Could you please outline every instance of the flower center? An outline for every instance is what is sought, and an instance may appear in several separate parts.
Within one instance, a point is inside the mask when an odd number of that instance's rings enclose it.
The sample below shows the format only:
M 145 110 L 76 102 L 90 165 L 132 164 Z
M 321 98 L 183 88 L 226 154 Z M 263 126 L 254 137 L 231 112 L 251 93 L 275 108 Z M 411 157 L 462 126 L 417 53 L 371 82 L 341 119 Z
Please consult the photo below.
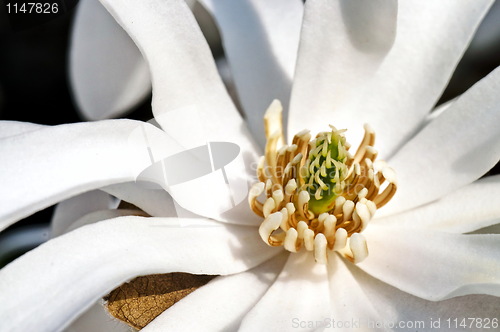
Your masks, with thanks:
M 309 251 L 313 251 L 317 262 L 326 264 L 328 252 L 337 251 L 352 262 L 357 263 L 365 259 L 369 255 L 365 238 L 361 233 L 379 208 L 386 204 L 393 196 L 397 189 L 395 173 L 384 161 L 375 161 L 378 152 L 374 149 L 375 133 L 368 125 L 364 125 L 365 133 L 363 139 L 354 156 L 349 153 L 350 146 L 346 141 L 343 131 L 330 126 L 331 131 L 317 134 L 316 138 L 312 139 L 308 129 L 295 134 L 291 145 L 284 144 L 282 124 L 282 109 L 279 101 L 274 101 L 268 109 L 264 118 L 267 142 L 264 155 L 260 160 L 257 170 L 257 176 L 260 182 L 253 185 L 249 194 L 249 204 L 253 211 L 264 219 L 259 229 L 262 239 L 271 246 L 282 246 L 290 252 L 297 252 L 304 248 Z

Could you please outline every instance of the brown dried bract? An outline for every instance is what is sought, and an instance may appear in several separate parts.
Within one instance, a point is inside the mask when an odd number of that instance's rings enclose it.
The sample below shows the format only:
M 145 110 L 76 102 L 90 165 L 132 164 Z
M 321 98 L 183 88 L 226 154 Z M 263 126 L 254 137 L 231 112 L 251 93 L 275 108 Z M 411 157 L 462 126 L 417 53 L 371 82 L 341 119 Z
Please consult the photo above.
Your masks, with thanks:
M 103 299 L 107 302 L 107 307 L 110 314 L 131 326 L 137 329 L 143 328 L 161 313 L 183 298 L 215 277 L 210 275 L 194 275 L 186 273 L 169 273 L 167 274 L 157 274 L 138 277 L 122 285 L 114 290 L 107 296 Z

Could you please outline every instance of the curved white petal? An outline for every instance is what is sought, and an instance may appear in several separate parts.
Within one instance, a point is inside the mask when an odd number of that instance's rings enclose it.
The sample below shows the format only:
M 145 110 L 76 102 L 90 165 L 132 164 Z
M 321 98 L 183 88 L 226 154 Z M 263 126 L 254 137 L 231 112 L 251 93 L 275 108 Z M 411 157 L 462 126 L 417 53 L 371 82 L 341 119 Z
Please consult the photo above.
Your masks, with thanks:
M 421 127 L 417 130 L 420 131 L 420 130 L 438 117 L 456 101 L 459 97 L 456 97 L 440 105 L 433 109 L 431 113 L 427 114 L 427 115 L 421 123 Z
M 134 204 L 153 216 L 166 217 L 178 216 L 183 217 L 192 217 L 203 216 L 230 223 L 257 226 L 262 222 L 261 218 L 250 210 L 247 199 L 249 184 L 245 172 L 245 164 L 248 160 L 248 155 L 243 156 L 239 147 L 233 143 L 223 142 L 212 142 L 201 146 L 180 152 L 163 159 L 152 156 L 154 163 L 140 174 L 134 183 L 122 183 L 109 186 L 102 189 L 121 199 Z M 251 170 L 255 175 L 255 165 L 251 164 Z M 148 123 L 159 126 L 154 119 Z M 149 139 L 146 132 L 144 138 Z M 189 210 L 184 208 L 188 204 Z
M 398 152 L 390 161 L 390 165 L 396 170 L 398 178 L 398 191 L 391 202 L 382 210 L 383 214 L 400 212 L 432 201 L 442 197 L 448 193 L 472 182 L 492 168 L 500 160 L 500 133 L 498 126 L 500 119 L 500 68 L 499 67 L 472 87 L 425 127 Z
M 466 235 L 416 229 L 401 229 L 394 227 L 372 225 L 364 231 L 370 253 L 367 259 L 357 265 L 373 276 L 401 290 L 425 299 L 436 301 L 467 294 L 484 294 L 500 296 L 500 235 Z
M 156 273 L 185 272 L 197 274 L 233 274 L 248 270 L 262 263 L 280 252 L 265 245 L 255 230 L 249 227 L 226 225 L 204 219 L 196 219 L 121 217 L 83 227 L 54 239 L 29 252 L 0 270 L 0 298 L 2 305 L 0 309 L 2 328 L 22 330 L 53 331 L 64 327 L 101 297 L 122 283 L 136 276 Z
M 81 0 L 78 5 L 72 32 L 69 59 L 69 75 L 75 101 L 83 117 L 90 120 L 97 120 L 119 116 L 124 114 L 148 96 L 151 90 L 151 80 L 148 67 L 139 50 L 132 40 L 100 3 L 96 0 Z
M 0 139 L 11 136 L 13 136 L 37 130 L 45 127 L 46 126 L 33 123 L 26 122 L 10 121 L 0 121 Z
M 306 321 L 316 322 L 329 316 L 330 304 L 327 272 L 325 265 L 317 264 L 311 252 L 302 252 L 290 255 L 285 266 L 274 283 L 244 319 L 238 331 L 286 331 L 301 327 L 301 322 Z M 300 331 L 315 329 L 307 326 Z
M 65 229 L 65 233 L 70 232 L 78 228 L 98 222 L 109 219 L 116 218 L 124 216 L 136 216 L 149 217 L 146 213 L 133 209 L 113 209 L 109 210 L 105 210 L 95 211 L 87 214 L 78 219 L 70 225 Z
M 208 210 L 208 214 L 201 208 L 198 215 L 191 211 L 185 209 L 176 202 L 169 193 L 164 190 L 161 187 L 142 182 L 131 182 L 127 183 L 114 184 L 100 189 L 106 192 L 138 207 L 152 216 L 157 217 L 195 217 L 199 215 L 209 217 L 213 215 Z M 246 200 L 242 200 L 237 206 L 221 214 L 222 218 L 221 222 L 226 222 L 231 224 L 255 226 L 259 226 L 263 219 L 251 211 Z M 214 204 L 221 204 L 224 202 L 208 200 L 205 204 L 213 203 Z M 206 196 L 199 194 L 200 199 L 207 199 Z M 167 185 L 165 190 L 171 190 Z M 191 192 L 193 198 L 195 193 Z
M 94 190 L 76 196 L 63 201 L 56 206 L 51 221 L 51 237 L 55 237 L 65 233 L 69 226 L 74 222 L 85 215 L 100 210 L 111 208 L 113 203 L 112 197 L 108 194 L 99 190 Z
M 162 1 L 158 0 L 137 1 L 129 0 L 102 0 L 102 2 L 119 23 L 125 28 L 136 42 L 147 60 L 152 73 L 153 91 L 153 110 L 155 118 L 165 131 L 169 135 L 182 146 L 189 149 L 205 147 L 208 142 L 229 142 L 236 145 L 238 151 L 236 161 L 223 171 L 219 169 L 203 179 L 171 188 L 170 193 L 181 206 L 195 213 L 216 219 L 226 220 L 221 204 L 236 205 L 246 197 L 248 177 L 256 176 L 250 165 L 256 162 L 256 153 L 258 148 L 253 141 L 245 124 L 232 103 L 219 76 L 208 46 L 189 8 L 183 0 Z M 193 199 L 192 195 L 194 191 L 203 193 L 205 200 Z
M 364 123 L 369 123 L 377 134 L 377 146 L 381 157 L 386 158 L 393 155 L 416 131 L 428 112 L 432 109 L 444 90 L 457 64 L 468 45 L 477 27 L 493 0 L 465 1 L 448 0 L 438 1 L 427 1 L 411 0 L 398 2 L 398 18 L 396 39 L 392 48 L 375 74 L 364 88 L 338 115 L 341 121 L 345 119 L 346 128 L 356 130 Z
M 495 198 L 500 196 L 500 175 L 497 175 L 484 178 L 456 190 L 445 196 L 441 199 L 405 212 L 383 218 L 379 218 L 375 219 L 378 225 L 383 225 L 399 227 L 446 231 L 446 232 L 463 233 L 471 232 L 494 224 L 500 223 L 500 207 Z
M 248 271 L 233 275 L 219 277 L 189 295 L 164 312 L 144 328 L 143 332 L 184 331 L 212 331 L 216 332 L 225 331 L 236 331 L 245 315 L 260 299 L 274 281 L 282 268 L 289 254 L 283 253 L 274 258 Z
M 433 121 L 438 117 L 455 102 L 458 98 L 459 97 L 456 97 L 443 103 L 435 107 L 431 112 L 426 115 L 415 130 L 415 132 L 418 132 L 428 125 L 429 123 Z
M 371 321 L 381 321 L 385 318 L 379 310 L 377 305 L 365 293 L 364 286 L 360 280 L 352 272 L 352 264 L 343 260 L 335 252 L 329 256 L 328 263 L 328 275 L 330 287 L 330 295 L 331 311 L 329 316 L 324 318 L 332 318 L 336 321 L 325 321 L 325 330 L 327 331 L 331 328 L 350 328 L 362 331 L 372 331 L 366 322 Z M 350 323 L 350 327 L 345 325 Z
M 481 319 L 489 318 L 491 326 L 491 319 L 496 318 L 500 302 L 500 298 L 486 295 L 469 295 L 436 302 L 430 302 L 399 290 L 369 275 L 350 263 L 347 267 L 355 284 L 349 283 L 340 286 L 348 292 L 353 287 L 362 293 L 352 295 L 354 303 L 363 306 L 370 305 L 376 308 L 379 314 L 378 319 L 365 315 L 365 311 L 356 309 L 353 305 L 352 315 L 348 319 L 352 318 L 360 322 L 359 328 L 363 328 L 370 332 L 376 329 L 401 331 L 455 331 L 460 328 L 459 324 L 463 318 L 472 317 Z M 476 328 L 475 323 L 466 331 L 484 331 L 484 329 Z M 458 318 L 458 323 L 455 323 L 454 318 Z M 468 325 L 472 322 L 466 319 Z
M 265 137 L 263 119 L 265 111 L 274 99 L 279 99 L 287 111 L 289 101 L 299 41 L 300 30 L 303 12 L 303 3 L 299 0 L 245 0 L 241 1 L 225 0 L 201 0 L 214 17 L 221 31 L 225 54 L 229 61 L 240 101 L 244 110 L 248 124 L 259 144 L 263 147 L 265 143 Z M 287 117 L 285 112 L 284 122 L 286 123 Z
M 352 115 L 344 109 L 351 99 L 359 98 L 360 93 L 380 65 L 393 44 L 396 32 L 396 22 L 398 11 L 397 1 L 388 0 L 378 1 L 307 0 L 305 7 L 304 18 L 301 36 L 299 53 L 292 94 L 288 127 L 288 136 L 292 137 L 296 133 L 304 129 L 310 129 L 314 134 L 328 129 L 328 124 L 332 124 L 339 128 L 344 128 L 346 119 Z M 352 126 L 347 127 L 350 133 L 362 132 L 362 121 L 358 127 Z
M 129 0 L 101 0 L 105 6 L 136 42 L 147 60 L 153 75 L 153 109 L 155 118 L 165 131 L 185 147 L 190 148 L 209 141 L 225 140 L 233 142 L 252 152 L 250 138 L 243 122 L 230 99 L 217 72 L 216 66 L 206 42 L 189 8 L 183 0 L 172 0 L 167 2 L 156 0 L 150 0 L 138 2 Z
M 99 301 L 93 305 L 84 313 L 79 317 L 69 326 L 63 332 L 88 332 L 95 331 L 118 332 L 132 332 L 133 330 L 130 326 L 109 315 L 102 302 L 103 301 Z
M 130 120 L 108 120 L 100 122 L 71 124 L 44 128 L 0 140 L 0 154 L 2 158 L 0 165 L 0 177 L 2 185 L 0 189 L 0 230 L 17 220 L 58 202 L 83 192 L 111 184 L 135 180 L 140 173 L 152 163 L 150 154 L 161 158 L 177 152 L 181 149 L 160 130 L 148 124 Z
M 130 182 L 126 183 L 115 184 L 101 188 L 104 191 L 122 200 L 132 204 L 154 217 L 173 217 L 177 216 L 173 198 L 164 190 L 155 188 L 148 184 L 137 182 Z

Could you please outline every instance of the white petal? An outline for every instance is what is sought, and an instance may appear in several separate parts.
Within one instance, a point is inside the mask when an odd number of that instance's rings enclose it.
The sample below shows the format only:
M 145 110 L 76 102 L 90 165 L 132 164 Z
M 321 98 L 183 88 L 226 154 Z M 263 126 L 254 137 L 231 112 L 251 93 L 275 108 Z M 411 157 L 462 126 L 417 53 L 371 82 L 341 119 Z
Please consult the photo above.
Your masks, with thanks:
M 248 271 L 233 275 L 219 277 L 189 295 L 164 312 L 144 328 L 143 332 L 184 331 L 236 331 L 244 316 L 262 297 L 282 269 L 288 254 L 282 253 L 274 258 Z
M 221 209 L 221 202 L 231 205 L 232 200 L 237 204 L 245 199 L 248 188 L 239 190 L 234 187 L 246 187 L 248 178 L 256 176 L 250 165 L 256 161 L 257 146 L 253 142 L 248 130 L 229 97 L 219 76 L 208 46 L 188 6 L 181 0 L 162 1 L 158 0 L 137 1 L 127 0 L 119 0 L 113 1 L 101 0 L 106 7 L 137 43 L 148 62 L 153 76 L 153 110 L 155 118 L 165 131 L 184 148 L 200 148 L 206 146 L 207 142 L 229 142 L 235 144 L 238 150 L 236 161 L 232 164 L 236 169 L 219 170 L 200 180 L 174 188 L 170 192 L 176 201 L 186 209 L 198 214 L 225 220 L 223 213 L 227 210 Z M 193 199 L 192 193 L 205 190 L 203 200 Z M 237 197 L 232 196 L 235 190 L 239 191 Z
M 148 184 L 140 182 L 130 182 L 117 184 L 100 188 L 104 191 L 122 200 L 130 203 L 136 206 L 152 216 L 157 217 L 173 217 L 177 216 L 173 199 L 165 190 L 156 188 Z
M 497 127 L 500 122 L 500 68 L 498 68 L 471 88 L 424 128 L 397 153 L 390 161 L 390 165 L 396 170 L 398 178 L 398 191 L 391 202 L 382 210 L 383 214 L 400 212 L 432 201 L 441 197 L 450 192 L 474 181 L 493 167 L 500 160 L 500 132 Z
M 0 121 L 0 139 L 6 137 L 13 136 L 37 130 L 45 127 L 46 126 L 27 122 L 9 121 Z
M 94 190 L 75 196 L 60 203 L 56 206 L 51 222 L 51 237 L 55 237 L 65 233 L 68 227 L 74 222 L 85 215 L 96 211 L 111 208 L 113 203 L 111 196 L 104 192 L 99 190 Z
M 261 299 L 243 320 L 239 331 L 287 331 L 300 327 L 301 322 L 315 322 L 329 316 L 330 304 L 327 272 L 325 265 L 315 263 L 313 255 L 309 252 L 300 252 L 289 256 L 287 263 L 275 282 Z M 314 330 L 314 328 L 308 327 L 300 330 Z
M 368 327 L 360 321 L 381 321 L 383 317 L 378 309 L 373 302 L 365 293 L 363 285 L 352 273 L 352 264 L 343 260 L 336 254 L 333 253 L 329 256 L 328 267 L 328 274 L 330 286 L 330 293 L 331 311 L 328 317 L 334 318 L 336 322 L 328 321 L 324 323 L 330 324 L 330 328 L 346 328 L 345 322 L 350 322 L 351 328 L 363 331 L 371 331 Z M 337 325 L 342 323 L 342 326 Z
M 455 102 L 458 98 L 459 97 L 456 97 L 438 106 L 430 113 L 426 116 L 418 130 L 419 131 L 428 124 L 433 121 L 438 117 Z
M 377 145 L 381 157 L 386 158 L 393 155 L 416 131 L 428 112 L 433 108 L 447 84 L 457 64 L 468 45 L 477 27 L 493 0 L 465 1 L 448 0 L 438 1 L 426 1 L 412 0 L 398 2 L 398 19 L 396 41 L 383 63 L 362 92 L 354 98 L 339 117 L 346 120 L 347 128 L 358 130 L 362 123 L 369 123 L 377 134 Z
M 380 65 L 393 44 L 396 32 L 397 3 L 391 0 L 383 1 L 354 1 L 308 0 L 306 3 L 294 84 L 292 94 L 288 131 L 289 137 L 304 129 L 310 129 L 314 134 L 328 129 L 328 124 L 332 124 L 339 128 L 344 128 L 343 109 L 352 98 L 359 98 L 360 92 Z M 349 127 L 349 132 L 362 130 L 362 122 L 359 128 Z
M 264 262 L 279 252 L 265 245 L 260 239 L 256 229 L 243 226 L 226 225 L 202 219 L 191 219 L 122 217 L 86 226 L 51 240 L 14 261 L 0 271 L 0 297 L 1 303 L 0 316 L 3 329 L 50 331 L 62 329 L 98 299 L 122 283 L 136 276 L 158 273 L 183 272 L 198 274 L 232 274 L 245 271 Z
M 76 103 L 79 110 L 86 119 L 97 120 L 121 116 L 148 96 L 151 89 L 151 80 L 148 67 L 139 50 L 132 40 L 100 3 L 96 0 L 84 0 L 79 2 L 72 32 L 69 59 L 69 75 Z
M 99 301 L 93 305 L 82 315 L 63 331 L 66 332 L 86 332 L 95 331 L 118 332 L 130 332 L 134 330 L 131 327 L 115 318 L 111 317 L 103 305 L 102 301 Z
M 462 319 L 468 317 L 473 317 L 482 319 L 489 318 L 491 326 L 491 319 L 496 318 L 500 302 L 500 298 L 486 295 L 472 295 L 454 298 L 437 302 L 431 302 L 411 295 L 378 280 L 365 273 L 354 265 L 348 264 L 349 270 L 355 283 L 341 284 L 339 288 L 344 289 L 348 292 L 353 286 L 361 292 L 361 294 L 353 294 L 353 301 L 359 300 L 354 303 L 362 306 L 373 305 L 380 315 L 377 320 L 365 315 L 365 311 L 353 307 L 352 316 L 343 321 L 353 319 L 361 322 L 360 327 L 372 331 L 379 327 L 380 329 L 393 327 L 393 330 L 414 331 L 453 331 L 457 330 Z M 466 330 L 479 331 L 484 331 L 484 329 L 476 329 L 473 325 Z M 459 323 L 454 326 L 456 317 Z M 472 322 L 466 319 L 468 325 Z
M 190 191 L 190 187 L 186 188 L 186 196 L 191 196 L 191 200 L 200 203 L 194 210 L 200 213 L 197 214 L 190 210 L 187 210 L 174 201 L 170 194 L 158 186 L 154 186 L 149 183 L 139 182 L 131 182 L 112 185 L 102 188 L 106 192 L 125 201 L 133 204 L 152 216 L 159 217 L 194 217 L 199 216 L 212 217 L 215 215 L 209 210 L 216 210 L 217 206 L 206 209 L 202 208 L 210 204 L 217 204 L 220 208 L 223 202 L 217 201 L 217 197 L 211 197 L 210 190 L 205 195 L 201 190 L 197 192 Z M 250 210 L 247 200 L 243 199 L 238 205 L 220 214 L 221 218 L 219 221 L 234 224 L 254 226 L 259 226 L 263 220 Z M 215 187 L 206 186 L 211 190 Z M 166 190 L 172 190 L 166 185 Z M 199 202 L 204 199 L 203 203 Z
M 244 128 L 244 124 L 229 97 L 217 72 L 216 66 L 206 42 L 189 8 L 183 0 L 172 0 L 168 2 L 152 0 L 138 2 L 129 0 L 102 0 L 103 4 L 136 42 L 147 60 L 153 74 L 153 110 L 155 118 L 165 131 L 186 147 L 191 148 L 210 141 L 223 140 L 241 144 L 242 148 L 250 145 L 250 137 Z M 178 121 L 172 123 L 172 118 Z
M 102 188 L 107 192 L 121 199 L 134 204 L 153 216 L 169 217 L 173 216 L 186 217 L 204 216 L 224 222 L 257 226 L 263 221 L 249 207 L 247 198 L 249 189 L 249 184 L 245 172 L 245 165 L 249 155 L 242 155 L 241 150 L 236 144 L 225 142 L 214 142 L 175 154 L 163 159 L 152 156 L 153 164 L 142 172 L 134 183 L 123 183 Z M 255 176 L 255 168 L 253 164 L 251 170 Z M 147 141 L 148 134 L 144 133 Z
M 151 164 L 150 154 L 161 158 L 177 152 L 181 149 L 161 131 L 148 124 L 130 120 L 109 120 L 100 122 L 72 124 L 48 127 L 0 140 L 0 154 L 2 158 L 0 165 L 0 175 L 2 186 L 0 186 L 0 230 L 19 219 L 58 202 L 83 192 L 111 184 L 135 180 L 140 173 Z
M 299 0 L 249 0 L 237 1 L 201 0 L 214 16 L 221 31 L 225 54 L 229 61 L 238 93 L 239 99 L 245 112 L 249 126 L 260 145 L 265 146 L 265 136 L 263 122 L 264 113 L 274 99 L 279 99 L 287 111 L 298 47 L 303 10 L 303 3 Z M 284 120 L 286 124 L 286 115 Z
M 448 233 L 431 230 L 425 231 L 414 229 L 399 229 L 395 227 L 372 225 L 365 230 L 364 234 L 367 240 L 370 254 L 366 260 L 357 265 L 373 276 L 401 290 L 425 299 L 436 301 L 462 295 L 473 294 L 484 294 L 500 296 L 500 235 L 468 235 Z
M 500 207 L 495 198 L 500 196 L 500 175 L 497 175 L 484 178 L 454 191 L 441 199 L 405 212 L 384 218 L 377 218 L 375 222 L 379 225 L 395 226 L 399 227 L 435 230 L 458 233 L 466 233 L 495 224 L 500 222 Z
M 113 209 L 109 210 L 105 210 L 95 211 L 87 214 L 83 216 L 74 222 L 65 229 L 65 233 L 69 232 L 81 227 L 105 220 L 116 218 L 124 216 L 137 216 L 150 217 L 145 213 L 137 210 L 131 209 Z

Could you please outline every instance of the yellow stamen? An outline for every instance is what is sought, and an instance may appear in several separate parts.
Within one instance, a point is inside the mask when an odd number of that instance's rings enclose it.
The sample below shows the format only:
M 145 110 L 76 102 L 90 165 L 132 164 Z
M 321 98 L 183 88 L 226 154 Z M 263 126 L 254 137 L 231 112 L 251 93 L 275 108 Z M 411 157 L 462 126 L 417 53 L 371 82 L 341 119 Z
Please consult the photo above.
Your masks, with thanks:
M 335 251 L 357 264 L 368 256 L 368 248 L 365 239 L 361 233 L 368 225 L 377 210 L 388 202 L 396 192 L 397 186 L 395 172 L 384 162 L 376 161 L 378 153 L 373 146 L 375 142 L 375 133 L 368 124 L 364 126 L 365 134 L 359 147 L 353 157 L 348 151 L 350 147 L 344 136 L 345 130 L 339 130 L 330 125 L 331 131 L 320 133 L 312 140 L 308 130 L 303 130 L 294 136 L 291 145 L 284 145 L 281 104 L 274 101 L 264 116 L 267 141 L 265 155 L 260 161 L 257 168 L 257 176 L 260 182 L 252 186 L 248 199 L 251 209 L 264 219 L 259 230 L 262 239 L 271 246 L 282 246 L 290 252 L 296 252 L 302 249 L 312 252 L 319 263 L 326 263 L 330 254 Z

